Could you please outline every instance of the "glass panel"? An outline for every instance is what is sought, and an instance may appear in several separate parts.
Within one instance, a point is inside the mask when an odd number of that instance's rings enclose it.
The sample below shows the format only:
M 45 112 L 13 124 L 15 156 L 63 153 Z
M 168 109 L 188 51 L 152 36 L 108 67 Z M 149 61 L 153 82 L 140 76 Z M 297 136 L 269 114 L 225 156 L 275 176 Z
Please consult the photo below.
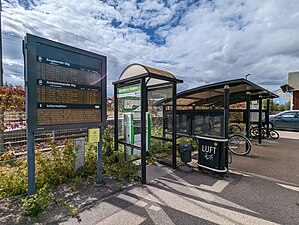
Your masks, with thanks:
M 190 129 L 188 117 L 189 116 L 180 114 L 178 115 L 177 116 L 177 132 L 186 133 L 190 133 Z
M 119 130 L 119 140 L 120 140 L 126 143 L 141 147 L 141 87 L 140 82 L 136 84 L 131 84 L 118 88 L 117 92 L 118 104 L 118 114 L 119 122 L 118 120 Z M 122 146 L 119 150 L 120 155 L 122 155 L 124 159 L 129 160 L 137 158 L 140 158 L 141 153 L 140 149 L 135 148 L 131 146 Z
M 165 123 L 165 128 L 164 126 L 166 133 L 171 133 L 173 128 L 172 123 L 172 113 L 171 108 L 170 106 L 166 106 L 165 109 L 164 119 Z
M 241 111 L 231 111 L 229 114 L 229 119 L 231 122 L 242 123 L 240 122 L 245 122 L 244 119 L 244 113 L 246 112 L 239 110 Z
M 207 111 L 203 111 L 201 114 L 199 110 L 198 112 L 194 117 L 193 125 L 194 127 L 194 131 L 195 135 L 212 136 L 218 137 L 222 137 L 224 132 L 223 131 L 224 127 L 223 126 L 223 115 L 219 114 L 224 111 L 220 110 L 219 113 L 210 113 Z
M 164 163 L 171 165 L 172 163 L 172 144 L 171 140 L 172 136 L 171 133 L 172 129 L 172 125 L 171 112 L 171 107 L 167 106 L 155 106 L 155 103 L 165 98 L 172 98 L 172 86 L 166 87 L 162 87 L 164 88 L 148 91 L 148 109 L 150 120 L 151 131 L 150 150 L 150 154 L 157 160 Z
M 250 121 L 253 122 L 258 122 L 259 120 L 259 112 L 257 111 L 253 111 L 255 112 L 251 111 L 250 114 Z M 262 112 L 262 119 L 264 122 L 265 118 L 265 112 Z

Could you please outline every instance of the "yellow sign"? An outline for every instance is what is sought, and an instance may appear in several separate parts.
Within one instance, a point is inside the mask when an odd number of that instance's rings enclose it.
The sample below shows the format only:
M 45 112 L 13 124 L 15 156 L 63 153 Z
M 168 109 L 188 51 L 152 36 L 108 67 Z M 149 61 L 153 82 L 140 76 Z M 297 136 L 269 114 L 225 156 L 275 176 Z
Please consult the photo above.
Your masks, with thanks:
M 100 128 L 91 128 L 93 129 L 88 129 L 88 142 L 91 143 L 95 143 L 100 141 Z

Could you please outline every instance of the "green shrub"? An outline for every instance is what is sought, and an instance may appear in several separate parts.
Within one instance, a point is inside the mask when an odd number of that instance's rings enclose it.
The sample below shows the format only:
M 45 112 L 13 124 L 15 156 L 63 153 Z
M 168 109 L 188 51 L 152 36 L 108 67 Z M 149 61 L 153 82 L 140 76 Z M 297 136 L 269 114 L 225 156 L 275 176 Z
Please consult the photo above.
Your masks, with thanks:
M 0 167 L 0 175 L 1 179 L 0 186 L 0 199 L 4 198 L 4 197 L 16 195 L 23 194 L 27 192 L 27 165 L 25 161 L 26 160 L 19 160 L 12 163 L 10 163 Z
M 113 155 L 114 149 L 114 138 L 113 140 L 114 134 L 113 132 L 114 130 L 112 126 L 109 126 L 104 130 L 103 135 L 103 157 L 109 157 Z
M 97 144 L 92 143 L 87 145 L 85 149 L 85 153 L 84 160 L 85 158 L 84 166 L 80 168 L 76 171 L 76 175 L 82 178 L 88 178 L 92 177 L 96 174 L 97 170 Z
M 115 177 L 119 179 L 124 179 L 135 180 L 137 177 L 137 171 L 138 169 L 136 165 L 134 165 L 132 161 L 121 161 L 117 163 L 107 164 L 103 167 L 103 171 L 105 175 L 111 176 Z
M 74 167 L 76 156 L 76 149 L 71 141 L 66 141 L 64 147 L 57 147 L 54 142 L 50 144 L 50 152 L 44 152 L 36 151 L 36 181 L 38 190 L 44 190 L 44 187 L 52 187 L 59 184 L 72 181 L 73 182 L 80 181 L 85 178 L 95 177 L 97 170 L 97 144 L 87 144 L 85 151 L 85 162 L 84 166 L 76 171 Z M 116 160 L 120 158 L 119 151 L 114 151 L 113 138 L 113 127 L 109 127 L 104 131 L 103 140 L 103 175 L 112 176 L 119 178 L 135 179 L 137 172 L 137 166 L 130 161 Z M 24 194 L 27 192 L 27 164 L 25 158 L 14 162 L 2 161 L 0 165 L 0 175 L 1 179 L 0 186 L 0 199 L 4 197 L 15 195 Z M 26 207 L 28 207 L 29 202 L 34 200 L 29 197 Z
M 59 148 L 53 143 L 50 144 L 50 149 L 51 149 L 49 153 L 42 153 L 36 150 L 36 175 L 37 185 L 41 187 L 45 185 L 51 186 L 63 183 L 68 181 L 76 175 L 75 171 L 74 166 L 76 155 L 76 151 L 71 141 L 67 141 L 64 147 Z
M 43 187 L 37 190 L 37 193 L 27 197 L 28 198 L 23 199 L 22 201 L 25 212 L 24 214 L 27 216 L 36 216 L 48 206 L 52 200 L 52 197 L 50 193 L 51 190 L 46 186 Z
M 163 131 L 162 124 L 156 125 L 152 124 L 151 129 L 152 127 L 151 134 L 154 136 L 162 137 L 163 135 Z

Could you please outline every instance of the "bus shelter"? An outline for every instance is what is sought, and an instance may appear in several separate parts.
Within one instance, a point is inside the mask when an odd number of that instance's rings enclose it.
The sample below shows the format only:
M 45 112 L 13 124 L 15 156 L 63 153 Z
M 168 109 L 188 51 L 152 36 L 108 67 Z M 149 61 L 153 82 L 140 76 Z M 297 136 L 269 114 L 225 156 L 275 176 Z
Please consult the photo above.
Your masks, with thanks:
M 168 113 L 171 118 L 171 123 L 176 127 L 176 121 L 175 117 L 176 113 L 176 96 L 177 84 L 183 82 L 175 78 L 175 76 L 168 72 L 158 69 L 139 64 L 132 64 L 123 70 L 118 81 L 113 82 L 114 88 L 114 110 L 115 138 L 114 142 L 116 151 L 122 152 L 125 160 L 132 160 L 140 158 L 141 164 L 141 180 L 144 184 L 146 181 L 146 158 L 150 151 L 152 138 L 152 129 L 159 117 L 158 115 L 163 111 L 155 110 L 157 111 L 151 110 L 152 103 L 162 99 L 170 99 L 172 104 L 168 104 L 170 110 Z M 167 137 L 164 137 L 164 141 L 170 141 L 171 145 L 171 164 L 174 169 L 176 166 L 176 131 L 174 128 Z M 162 134 L 160 138 L 163 139 Z
M 260 145 L 262 142 L 262 136 L 263 122 L 266 127 L 266 134 L 269 134 L 269 121 L 270 99 L 278 96 L 258 85 L 245 79 L 235 79 L 201 86 L 178 93 L 176 97 L 176 103 L 177 107 L 176 114 L 177 122 L 175 126 L 171 123 L 169 113 L 166 106 L 174 104 L 171 99 L 164 99 L 156 103 L 158 105 L 163 105 L 163 136 L 166 136 L 168 132 L 176 128 L 177 137 L 210 137 L 227 140 L 229 135 L 229 123 L 236 123 L 241 124 L 245 128 L 246 136 L 250 138 L 250 127 L 253 123 L 258 125 L 259 132 L 258 139 Z M 251 104 L 253 100 L 258 102 L 256 109 L 251 109 Z M 228 165 L 227 154 L 227 150 L 226 148 L 225 160 L 226 169 Z M 263 110 L 262 102 L 265 98 L 266 106 Z

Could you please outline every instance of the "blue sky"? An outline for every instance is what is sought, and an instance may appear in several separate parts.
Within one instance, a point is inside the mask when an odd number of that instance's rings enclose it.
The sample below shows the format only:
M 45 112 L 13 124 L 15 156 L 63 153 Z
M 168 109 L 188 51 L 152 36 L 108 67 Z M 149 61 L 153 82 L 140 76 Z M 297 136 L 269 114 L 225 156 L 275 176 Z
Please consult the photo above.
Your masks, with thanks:
M 250 72 L 249 79 L 271 90 L 276 90 L 281 85 L 287 83 L 287 72 L 299 71 L 299 1 L 295 0 L 252 0 L 248 1 L 236 0 L 187 0 L 183 1 L 175 0 L 120 1 L 108 0 L 103 1 L 93 0 L 2 0 L 3 10 L 2 14 L 3 26 L 4 69 L 5 82 L 16 84 L 23 84 L 23 61 L 21 49 L 22 38 L 27 32 L 108 56 L 108 87 L 111 91 L 111 82 L 116 80 L 121 72 L 128 64 L 137 62 L 169 71 L 185 82 L 179 86 L 179 90 L 186 89 L 208 83 L 243 77 Z

